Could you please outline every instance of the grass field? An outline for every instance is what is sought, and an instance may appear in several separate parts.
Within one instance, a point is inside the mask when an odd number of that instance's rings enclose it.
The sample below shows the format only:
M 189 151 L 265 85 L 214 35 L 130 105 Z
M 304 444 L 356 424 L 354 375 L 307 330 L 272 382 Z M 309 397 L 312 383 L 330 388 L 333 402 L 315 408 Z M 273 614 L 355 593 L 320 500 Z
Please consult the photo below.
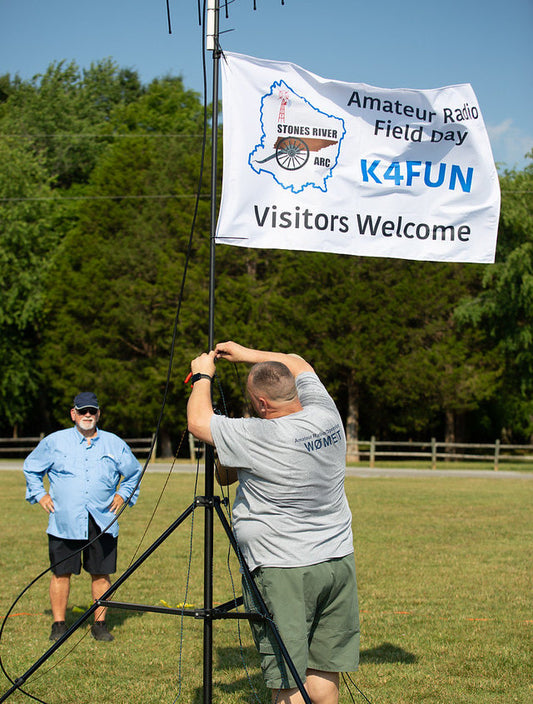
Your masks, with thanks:
M 368 478 L 348 477 L 346 487 L 353 514 L 362 629 L 360 669 L 351 678 L 372 704 L 531 704 L 533 700 L 532 671 L 532 520 L 533 480 L 456 477 Z M 24 689 L 50 704 L 200 703 L 202 699 L 202 621 L 165 615 L 114 610 L 107 615 L 116 639 L 111 643 L 98 643 L 88 636 L 88 621 L 26 682 Z M 150 604 L 203 604 L 203 510 L 199 510 L 164 543 L 113 597 L 118 600 Z M 25 503 L 22 472 L 1 471 L 0 478 L 3 507 L 0 561 L 0 613 L 3 617 L 19 592 L 47 566 L 46 513 Z M 191 503 L 195 486 L 192 474 L 148 474 L 144 479 L 139 503 L 122 515 L 118 574 Z M 269 701 L 246 622 L 218 621 L 214 625 L 213 701 L 234 704 Z M 4 667 L 13 679 L 23 674 L 49 647 L 50 616 L 47 574 L 24 594 L 5 623 L 0 652 Z M 215 526 L 214 601 L 224 602 L 240 591 L 238 569 L 219 524 Z M 89 578 L 83 574 L 73 579 L 68 621 L 71 625 L 90 604 Z M 341 703 L 366 701 L 355 688 L 341 685 Z M 166 489 L 140 547 L 140 541 L 166 483 Z M 8 697 L 10 702 L 30 701 L 19 691 Z M 9 689 L 10 682 L 0 673 L 0 695 Z

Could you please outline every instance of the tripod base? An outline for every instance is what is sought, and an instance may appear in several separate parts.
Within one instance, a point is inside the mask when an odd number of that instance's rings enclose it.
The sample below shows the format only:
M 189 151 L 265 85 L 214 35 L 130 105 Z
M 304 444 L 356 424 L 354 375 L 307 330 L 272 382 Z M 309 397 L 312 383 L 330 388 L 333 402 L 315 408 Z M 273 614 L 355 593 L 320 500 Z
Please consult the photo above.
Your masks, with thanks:
M 293 677 L 306 704 L 312 704 L 308 694 L 277 629 L 270 616 L 266 605 L 255 583 L 253 576 L 240 553 L 239 548 L 230 526 L 223 512 L 221 499 L 217 495 L 208 497 L 196 497 L 194 501 L 156 540 L 78 620 L 22 675 L 12 682 L 12 686 L 0 697 L 0 703 L 5 701 L 17 690 L 29 694 L 21 689 L 31 675 L 35 673 L 68 638 L 100 607 L 104 607 L 191 617 L 201 620 L 209 627 L 214 620 L 229 619 L 236 619 L 261 622 L 267 622 L 279 647 L 279 651 Z M 238 597 L 214 608 L 189 609 L 110 601 L 109 598 L 145 561 L 194 511 L 198 507 L 203 507 L 216 513 L 221 523 L 238 560 L 245 578 L 251 589 L 261 612 L 238 612 L 232 611 L 243 604 L 243 597 Z M 211 702 L 212 644 L 210 640 L 208 649 L 204 646 L 204 672 L 209 674 L 207 686 L 204 675 L 204 702 Z

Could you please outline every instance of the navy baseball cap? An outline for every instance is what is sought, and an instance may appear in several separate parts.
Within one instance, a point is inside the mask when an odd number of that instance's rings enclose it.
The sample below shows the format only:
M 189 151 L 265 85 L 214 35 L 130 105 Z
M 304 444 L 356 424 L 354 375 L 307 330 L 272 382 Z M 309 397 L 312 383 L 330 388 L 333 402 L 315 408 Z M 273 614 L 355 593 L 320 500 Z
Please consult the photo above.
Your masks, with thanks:
M 74 398 L 73 405 L 75 409 L 87 408 L 88 407 L 99 409 L 99 404 L 96 395 L 92 392 L 81 392 Z

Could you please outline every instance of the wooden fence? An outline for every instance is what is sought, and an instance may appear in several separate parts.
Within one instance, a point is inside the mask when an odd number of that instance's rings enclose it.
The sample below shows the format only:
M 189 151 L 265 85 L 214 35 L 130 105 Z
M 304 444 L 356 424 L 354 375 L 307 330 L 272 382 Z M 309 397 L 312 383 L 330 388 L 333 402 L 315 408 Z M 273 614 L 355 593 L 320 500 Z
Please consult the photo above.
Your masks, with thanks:
M 499 469 L 500 463 L 511 462 L 533 462 L 533 445 L 503 444 L 498 440 L 491 444 L 457 443 L 438 442 L 435 438 L 425 442 L 399 441 L 381 441 L 373 437 L 368 441 L 348 441 L 347 452 L 348 462 L 367 462 L 372 469 L 377 461 L 385 460 L 391 463 L 408 460 L 425 460 L 432 469 L 436 469 L 439 461 L 482 461 L 491 463 L 495 472 Z M 34 449 L 43 436 L 34 437 L 8 438 L 0 438 L 0 457 L 11 458 L 22 458 Z M 129 438 L 124 439 L 138 458 L 143 459 L 147 457 L 153 441 L 153 437 Z M 197 447 L 191 442 L 191 456 L 198 451 Z M 151 457 L 156 457 L 156 447 Z
M 438 461 L 483 461 L 492 463 L 495 472 L 499 469 L 501 462 L 533 462 L 533 445 L 503 444 L 497 439 L 494 444 L 454 443 L 439 442 L 433 438 L 428 442 L 397 441 L 379 441 L 373 436 L 370 441 L 353 441 L 348 443 L 347 452 L 347 460 L 353 462 L 368 461 L 370 468 L 374 467 L 376 460 L 387 460 L 391 462 L 403 460 L 427 460 L 432 469 L 436 469 Z
M 38 436 L 14 438 L 0 438 L 0 457 L 11 458 L 19 458 L 24 457 L 32 451 L 37 445 L 44 435 Z M 124 438 L 124 440 L 129 446 L 137 458 L 142 459 L 148 457 L 153 440 L 153 436 L 149 437 L 133 438 Z M 155 457 L 157 447 L 154 447 L 153 457 Z

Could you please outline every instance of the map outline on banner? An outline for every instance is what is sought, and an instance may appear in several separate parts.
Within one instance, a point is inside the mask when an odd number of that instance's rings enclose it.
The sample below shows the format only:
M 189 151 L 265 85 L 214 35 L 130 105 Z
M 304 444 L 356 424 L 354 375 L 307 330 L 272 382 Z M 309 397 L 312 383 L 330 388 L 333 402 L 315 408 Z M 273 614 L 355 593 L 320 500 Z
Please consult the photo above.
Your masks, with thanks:
M 297 194 L 309 186 L 327 193 L 327 181 L 333 176 L 333 172 L 338 164 L 341 147 L 346 134 L 346 126 L 343 118 L 327 113 L 314 105 L 306 98 L 298 93 L 282 79 L 273 82 L 268 93 L 262 95 L 260 111 L 261 138 L 250 153 L 248 160 L 249 165 L 256 174 L 266 173 L 271 175 L 275 182 L 283 188 Z M 284 183 L 282 179 L 283 171 L 292 173 L 306 166 L 310 157 L 310 152 L 330 147 L 337 145 L 333 163 L 326 165 L 328 172 L 318 177 L 296 185 L 290 182 Z M 290 104 L 290 95 L 294 96 L 305 108 L 323 116 L 328 120 L 340 121 L 342 131 L 338 140 L 325 138 L 321 133 L 326 132 L 329 137 L 337 137 L 337 130 L 317 125 L 302 124 L 301 114 L 302 106 L 298 109 L 297 127 L 286 124 L 286 106 Z M 280 108 L 278 112 L 277 125 L 278 138 L 273 143 L 274 154 L 260 160 L 254 158 L 259 149 L 266 149 L 265 142 L 269 137 L 270 131 L 265 125 L 266 100 L 274 96 L 275 90 L 279 90 Z M 274 160 L 282 170 L 278 173 L 272 169 L 254 166 L 253 162 L 262 164 Z M 331 157 L 320 157 L 322 162 L 331 161 Z M 322 146 L 318 142 L 330 142 Z M 282 128 L 293 128 L 287 131 Z

